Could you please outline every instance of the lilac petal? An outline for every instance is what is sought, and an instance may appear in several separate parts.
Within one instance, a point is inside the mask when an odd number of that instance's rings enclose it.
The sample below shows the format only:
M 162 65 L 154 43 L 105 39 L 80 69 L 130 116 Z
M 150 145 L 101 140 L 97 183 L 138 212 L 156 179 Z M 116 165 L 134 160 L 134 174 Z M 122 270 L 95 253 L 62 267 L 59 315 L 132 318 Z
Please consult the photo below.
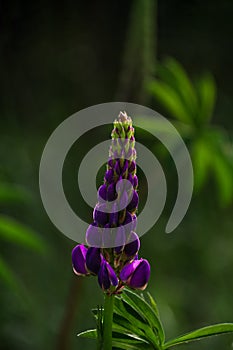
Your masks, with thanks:
M 105 202 L 107 198 L 107 187 L 104 183 L 103 185 L 99 187 L 98 194 L 98 199 L 101 203 L 101 200 L 103 203 L 103 199 Z
M 140 262 L 134 272 L 130 280 L 129 285 L 131 287 L 135 289 L 140 289 L 142 290 L 146 288 L 148 281 L 150 277 L 150 265 L 147 260 L 143 259 L 139 259 L 141 260 L 136 260 Z
M 86 266 L 89 271 L 94 274 L 98 274 L 99 270 L 101 265 L 102 257 L 100 253 L 100 249 L 99 248 L 89 247 L 86 254 Z
M 104 204 L 97 204 L 95 208 L 93 213 L 93 217 L 96 222 L 100 225 L 104 226 L 107 223 L 108 217 L 106 212 L 104 212 L 106 207 L 105 206 Z M 102 208 L 102 212 L 101 210 Z
M 128 160 L 126 159 L 122 170 L 122 174 L 124 174 L 128 168 Z
M 115 162 L 111 157 L 108 161 L 108 166 L 112 168 L 114 167 L 115 163 Z
M 132 199 L 128 206 L 127 205 L 127 210 L 131 211 L 132 209 L 132 211 L 136 210 L 136 209 L 138 206 L 139 199 L 138 195 L 136 191 L 134 191 L 133 194 Z
M 134 188 L 137 188 L 138 184 L 138 177 L 135 175 L 134 174 L 133 180 L 133 184 Z
M 72 251 L 72 261 L 74 272 L 78 275 L 87 275 L 88 273 L 88 272 L 85 265 L 86 261 L 87 248 L 83 245 L 77 245 Z
M 114 172 L 113 169 L 108 169 L 110 170 L 107 170 L 105 174 L 105 178 L 108 183 L 112 183 L 113 179 Z
M 120 278 L 123 282 L 127 282 L 130 278 L 139 264 L 140 264 L 140 261 L 138 260 L 134 260 L 134 261 L 129 263 L 124 266 L 120 273 Z
M 129 183 L 133 184 L 131 185 L 134 186 L 134 178 L 130 172 L 128 175 L 128 176 L 127 180 L 131 182 Z
M 106 262 L 103 262 L 101 265 L 101 267 L 98 274 L 98 280 L 100 287 L 104 290 L 108 290 L 110 287 L 111 286 L 110 281 L 108 275 L 108 271 L 106 267 Z
M 112 201 L 116 198 L 115 185 L 116 184 L 112 183 L 108 186 L 107 193 L 107 197 L 108 201 Z
M 114 270 L 108 262 L 107 264 L 107 268 L 111 285 L 116 286 L 118 285 L 118 279 Z
M 96 223 L 94 223 L 88 226 L 86 233 L 86 241 L 89 246 L 96 247 L 101 247 L 102 243 L 102 237 L 101 232 Z
M 103 235 L 103 244 L 102 246 L 106 248 L 112 247 L 114 246 L 114 242 L 112 234 L 111 234 L 112 232 L 110 224 L 109 223 L 104 226 Z
M 118 285 L 118 279 L 115 273 L 115 272 L 109 263 L 104 260 L 103 259 L 98 275 L 98 281 L 100 285 L 103 290 L 107 290 L 109 289 L 111 285 L 116 286 Z
M 118 175 L 120 175 L 121 171 L 120 166 L 120 161 L 119 158 L 116 162 L 115 166 L 115 170 Z
M 126 244 L 124 248 L 124 252 L 126 255 L 126 256 L 130 258 L 131 257 L 135 256 L 139 250 L 140 246 L 140 241 L 138 236 L 135 232 L 131 231 L 128 241 L 130 241 L 130 242 Z

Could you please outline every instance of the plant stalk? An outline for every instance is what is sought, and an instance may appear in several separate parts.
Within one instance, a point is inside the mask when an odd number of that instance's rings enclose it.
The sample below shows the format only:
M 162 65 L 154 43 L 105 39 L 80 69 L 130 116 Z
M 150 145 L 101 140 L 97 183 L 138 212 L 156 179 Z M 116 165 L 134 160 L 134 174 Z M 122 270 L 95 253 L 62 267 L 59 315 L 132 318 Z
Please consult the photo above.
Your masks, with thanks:
M 113 317 L 114 297 L 116 296 L 112 295 L 109 295 L 105 294 L 104 307 L 104 313 L 103 332 L 103 350 L 112 350 L 112 327 Z

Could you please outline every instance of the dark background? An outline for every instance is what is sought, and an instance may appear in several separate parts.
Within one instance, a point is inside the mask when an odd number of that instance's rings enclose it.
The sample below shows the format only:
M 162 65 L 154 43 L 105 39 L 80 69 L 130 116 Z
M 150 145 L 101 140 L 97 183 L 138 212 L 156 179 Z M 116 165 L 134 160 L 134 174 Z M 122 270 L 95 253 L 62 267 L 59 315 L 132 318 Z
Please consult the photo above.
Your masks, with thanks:
M 71 250 L 75 243 L 67 239 L 55 229 L 46 214 L 40 199 L 38 184 L 38 169 L 43 148 L 49 136 L 59 123 L 78 110 L 100 103 L 122 100 L 144 104 L 161 112 L 160 106 L 145 92 L 141 94 L 143 77 L 149 73 L 153 75 L 156 69 L 156 62 L 167 56 L 176 57 L 193 79 L 205 70 L 211 71 L 217 84 L 218 94 L 212 123 L 227 130 L 231 138 L 233 129 L 232 34 L 233 2 L 229 0 L 215 1 L 158 1 L 158 3 L 148 15 L 153 25 L 150 29 L 151 42 L 150 61 L 153 65 L 153 70 L 139 64 L 145 48 L 140 41 L 148 38 L 146 32 L 141 36 L 140 27 L 147 17 L 137 13 L 135 33 L 129 37 L 129 27 L 133 15 L 134 1 L 68 1 L 64 2 L 40 1 L 33 2 L 19 1 L 0 1 L 0 113 L 1 119 L 0 182 L 21 186 L 30 199 L 0 203 L 1 212 L 34 229 L 45 243 L 46 250 L 40 253 L 6 240 L 1 240 L 0 255 L 14 273 L 20 286 L 15 288 L 0 280 L 0 349 L 8 350 L 49 349 L 78 349 L 84 346 L 88 349 L 93 349 L 93 342 L 75 337 L 78 332 L 95 326 L 89 309 L 102 302 L 102 294 L 95 279 L 79 279 L 73 275 L 70 258 Z M 142 238 L 141 254 L 151 262 L 152 274 L 148 289 L 157 300 L 168 338 L 209 323 L 233 321 L 233 275 L 232 203 L 221 207 L 211 179 L 193 199 L 187 215 L 175 232 L 170 235 L 164 233 L 165 225 L 174 200 L 172 195 L 160 220 L 150 232 Z M 233 338 L 229 335 L 201 342 L 203 343 L 179 347 L 185 349 L 230 349 Z M 72 186 L 75 182 L 75 168 L 71 161 L 79 159 L 74 150 L 65 170 L 67 194 L 75 204 Z M 132 51 L 129 55 L 128 64 L 124 70 L 125 54 L 132 38 L 139 42 L 137 52 Z M 177 188 L 176 177 L 170 177 L 169 182 L 170 189 Z M 139 138 L 150 146 L 151 140 L 138 132 Z M 83 147 L 89 147 L 88 135 L 83 141 Z M 83 215 L 92 216 L 89 210 L 83 207 Z M 164 160 L 165 169 L 170 167 L 169 158 Z M 132 76 L 127 77 L 130 67 L 134 67 Z M 125 74 L 126 82 L 122 81 L 122 70 Z M 104 136 L 109 130 L 101 130 Z

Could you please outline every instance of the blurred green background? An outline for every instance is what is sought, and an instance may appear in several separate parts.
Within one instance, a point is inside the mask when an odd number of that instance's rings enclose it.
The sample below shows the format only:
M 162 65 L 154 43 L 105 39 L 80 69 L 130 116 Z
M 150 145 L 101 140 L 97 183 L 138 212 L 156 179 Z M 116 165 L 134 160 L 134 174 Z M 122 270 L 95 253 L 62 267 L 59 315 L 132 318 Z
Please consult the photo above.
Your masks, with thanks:
M 152 274 L 148 289 L 158 302 L 168 338 L 207 324 L 233 321 L 233 224 L 232 211 L 233 193 L 232 132 L 233 128 L 232 39 L 233 1 L 170 0 L 98 1 L 87 2 L 70 0 L 63 3 L 48 1 L 29 2 L 14 0 L 0 2 L 0 68 L 1 76 L 0 111 L 1 115 L 0 186 L 0 349 L 7 350 L 51 349 L 68 350 L 83 348 L 94 349 L 92 341 L 77 338 L 75 334 L 95 325 L 89 310 L 102 302 L 102 294 L 95 279 L 79 279 L 73 275 L 71 267 L 71 249 L 76 244 L 57 231 L 47 216 L 40 199 L 38 184 L 38 169 L 43 148 L 52 131 L 66 118 L 80 109 L 99 103 L 114 101 L 127 101 L 146 105 L 160 112 L 172 121 L 183 137 L 191 153 L 195 176 L 195 191 L 190 207 L 183 221 L 172 234 L 165 234 L 165 227 L 177 193 L 177 177 L 173 161 L 157 141 L 141 130 L 136 130 L 136 138 L 149 147 L 159 159 L 167 176 L 169 194 L 163 214 L 156 225 L 142 239 L 141 255 L 151 262 Z M 73 208 L 91 222 L 91 209 L 82 202 L 76 183 L 77 167 L 87 150 L 110 134 L 111 126 L 83 136 L 79 142 L 84 153 L 77 153 L 74 146 L 66 161 L 64 171 L 64 188 Z M 232 334 L 181 347 L 179 349 L 231 349 Z M 141 208 L 146 199 L 145 180 L 140 171 L 141 189 Z M 97 185 L 101 182 L 103 170 L 98 172 Z

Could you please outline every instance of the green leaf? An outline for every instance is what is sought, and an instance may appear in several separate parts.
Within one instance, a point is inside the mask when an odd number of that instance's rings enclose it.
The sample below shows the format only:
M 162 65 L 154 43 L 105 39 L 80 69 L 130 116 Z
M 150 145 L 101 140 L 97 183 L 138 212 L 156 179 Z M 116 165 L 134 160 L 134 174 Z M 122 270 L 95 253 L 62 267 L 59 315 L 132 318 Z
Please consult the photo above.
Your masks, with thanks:
M 79 337 L 93 339 L 97 339 L 97 331 L 96 329 L 92 329 L 90 330 L 84 331 L 76 335 Z
M 4 183 L 1 182 L 0 185 L 0 202 L 1 204 L 22 203 L 28 202 L 31 200 L 31 196 L 29 192 L 25 189 L 24 188 L 14 184 Z
M 218 324 L 205 327 L 196 330 L 176 338 L 165 343 L 163 347 L 164 350 L 176 345 L 189 342 L 198 340 L 202 338 L 207 337 L 218 335 L 225 333 L 233 332 L 233 323 L 221 323 L 223 324 Z
M 129 336 L 122 337 L 122 335 L 121 335 L 113 334 L 113 340 L 112 342 L 114 347 L 122 349 L 133 349 L 138 350 L 139 348 L 145 350 L 153 349 L 150 344 L 149 344 L 145 341 L 141 339 L 133 339 Z M 96 329 L 92 329 L 79 333 L 77 336 L 84 338 L 92 339 L 96 340 L 97 338 L 97 331 Z
M 150 305 L 154 311 L 157 317 L 160 319 L 159 312 L 157 305 L 157 304 L 149 292 L 147 292 L 147 295 L 149 299 Z
M 191 150 L 193 166 L 194 174 L 194 187 L 196 191 L 198 191 L 202 188 L 206 181 L 208 177 L 211 164 L 212 151 L 207 143 L 205 138 L 197 138 L 199 139 L 193 141 L 192 149 Z
M 113 338 L 112 344 L 113 346 L 114 347 L 127 350 L 129 349 L 136 350 L 140 349 L 145 350 L 153 349 L 150 344 L 147 344 L 138 340 L 129 339 L 123 338 L 124 339 L 118 338 Z
M 216 152 L 213 156 L 212 159 L 212 168 L 213 168 L 216 181 L 218 187 L 218 191 L 220 203 L 223 206 L 229 205 L 231 202 L 233 198 L 233 172 L 232 168 L 223 154 L 220 154 Z
M 160 79 L 171 87 L 172 87 L 175 92 L 179 95 L 182 102 L 185 107 L 187 115 L 191 124 L 192 124 L 192 119 L 195 119 L 197 114 L 198 108 L 198 104 L 196 92 L 193 85 L 186 72 L 182 66 L 179 62 L 172 58 L 167 58 L 164 63 L 158 65 L 157 73 Z
M 148 89 L 156 98 L 163 107 L 169 112 L 170 112 L 171 116 L 176 118 L 181 121 L 186 123 L 190 123 L 190 116 L 185 107 L 178 93 L 169 85 L 161 81 L 155 80 L 154 80 L 148 84 Z
M 19 286 L 18 279 L 14 273 L 4 260 L 0 257 L 0 280 L 7 284 L 7 285 L 13 289 L 18 289 L 18 284 Z
M 140 316 L 145 318 L 145 319 L 149 324 L 153 330 L 157 329 L 158 336 L 161 344 L 164 342 L 165 336 L 162 324 L 157 314 L 151 306 L 141 297 L 137 294 L 129 290 L 126 290 L 123 294 L 122 296 L 125 301 L 136 311 L 138 312 Z
M 43 240 L 30 228 L 24 225 L 9 217 L 2 215 L 0 215 L 0 238 L 4 239 L 10 242 L 16 243 L 34 250 L 40 252 L 40 253 L 45 251 L 45 244 Z
M 141 315 L 137 315 L 137 314 L 133 308 L 125 303 L 123 300 L 116 296 L 115 300 L 114 309 L 115 313 L 126 319 L 128 323 L 128 330 L 132 332 L 132 334 L 134 334 L 145 339 L 149 342 L 155 347 L 159 347 L 159 341 L 158 337 L 151 328 L 147 321 L 142 319 Z
M 207 73 L 200 78 L 199 78 L 197 82 L 196 83 L 197 91 L 199 102 L 198 104 L 199 108 L 198 117 L 201 122 L 205 122 L 210 120 L 212 116 L 215 103 L 216 99 L 216 85 L 213 76 L 209 73 Z

